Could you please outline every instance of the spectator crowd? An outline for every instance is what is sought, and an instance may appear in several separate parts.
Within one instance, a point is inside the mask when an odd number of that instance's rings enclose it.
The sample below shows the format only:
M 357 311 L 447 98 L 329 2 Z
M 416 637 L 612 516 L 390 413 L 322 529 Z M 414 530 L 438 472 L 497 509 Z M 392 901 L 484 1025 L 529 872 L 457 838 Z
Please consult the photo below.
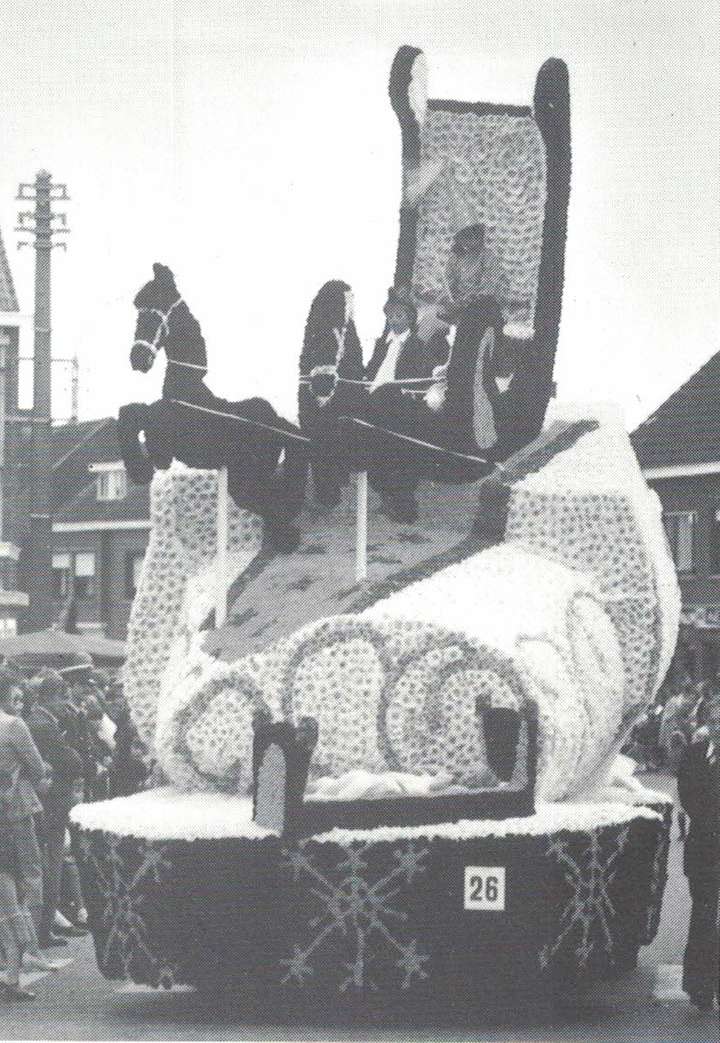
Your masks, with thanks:
M 7 1000 L 31 1000 L 36 995 L 19 983 L 22 969 L 57 970 L 57 965 L 47 958 L 47 951 L 68 945 L 68 937 L 87 934 L 87 911 L 84 906 L 78 869 L 72 854 L 68 825 L 71 808 L 78 803 L 128 795 L 146 787 L 154 768 L 133 724 L 119 679 L 88 664 L 57 670 L 44 669 L 30 676 L 7 666 L 0 667 L 0 955 L 5 961 L 5 974 L 0 986 Z
M 88 664 L 57 670 L 44 669 L 30 676 L 0 665 L 0 957 L 4 957 L 5 971 L 0 987 L 7 1000 L 32 1000 L 36 994 L 21 985 L 20 972 L 24 969 L 57 970 L 46 951 L 68 945 L 68 937 L 87 934 L 87 922 L 78 869 L 72 853 L 68 828 L 70 810 L 76 803 L 129 795 L 157 782 L 157 773 L 131 719 L 119 679 Z M 693 683 L 687 678 L 664 692 L 635 728 L 625 750 L 643 770 L 668 772 L 678 777 L 678 811 L 680 838 L 685 842 L 684 866 L 692 900 L 692 911 L 684 963 L 683 985 L 692 1002 L 702 1009 L 711 1009 L 718 998 L 718 891 L 720 873 L 720 680 Z
M 683 987 L 693 1004 L 702 1010 L 712 1010 L 718 1000 L 720 857 L 720 677 L 693 684 L 687 677 L 673 687 L 665 686 L 660 697 L 636 726 L 625 752 L 633 756 L 644 770 L 669 772 L 677 778 L 679 835 L 684 844 L 683 865 L 691 897 L 691 914 L 683 965 Z

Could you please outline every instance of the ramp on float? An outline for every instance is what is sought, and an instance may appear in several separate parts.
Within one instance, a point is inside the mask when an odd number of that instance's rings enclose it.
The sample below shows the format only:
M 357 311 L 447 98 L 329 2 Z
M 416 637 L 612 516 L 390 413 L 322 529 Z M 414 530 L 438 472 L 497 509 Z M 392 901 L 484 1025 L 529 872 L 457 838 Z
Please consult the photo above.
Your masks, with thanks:
M 450 486 L 426 482 L 419 490 L 419 519 L 411 525 L 395 523 L 380 511 L 377 499 L 370 493 L 368 552 L 368 579 L 359 584 L 355 579 L 355 507 L 352 489 L 347 489 L 342 505 L 331 512 L 308 508 L 301 517 L 302 543 L 294 554 L 267 556 L 261 552 L 244 573 L 230 586 L 228 625 L 218 630 L 209 629 L 203 646 L 208 653 L 228 661 L 257 652 L 306 625 L 327 616 L 359 612 L 412 583 L 494 544 L 503 538 L 511 486 L 575 442 L 579 436 L 593 426 L 592 422 L 570 424 L 558 422 L 510 460 L 494 475 L 467 485 Z

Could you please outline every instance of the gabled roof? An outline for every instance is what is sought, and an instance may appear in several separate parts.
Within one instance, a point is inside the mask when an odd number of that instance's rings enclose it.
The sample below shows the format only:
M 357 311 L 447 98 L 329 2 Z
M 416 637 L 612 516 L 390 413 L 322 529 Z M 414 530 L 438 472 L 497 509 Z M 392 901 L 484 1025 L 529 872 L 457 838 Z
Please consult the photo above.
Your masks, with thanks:
M 128 482 L 127 496 L 123 499 L 97 500 L 97 482 L 92 478 L 71 501 L 64 504 L 53 516 L 53 523 L 104 523 L 134 521 L 150 521 L 149 485 L 138 486 Z
M 64 523 L 147 521 L 150 515 L 148 486 L 138 487 L 128 482 L 127 496 L 123 499 L 98 501 L 97 496 L 97 479 L 88 471 L 92 464 L 120 461 L 120 449 L 117 440 L 117 420 L 110 417 L 97 420 L 59 425 L 52 429 L 53 521 Z
M 53 427 L 51 437 L 52 493 L 52 510 L 53 516 L 62 510 L 91 482 L 89 466 L 94 463 L 120 460 L 120 451 L 116 434 L 117 421 L 112 417 L 98 420 L 64 424 Z
M 648 468 L 709 464 L 720 461 L 720 352 L 717 352 L 632 433 L 631 440 L 641 467 Z
M 0 230 L 0 312 L 17 312 L 19 308 L 11 272 L 2 238 L 2 234 Z
M 118 457 L 119 453 L 115 432 L 116 422 L 113 417 L 96 420 L 64 423 L 53 427 L 51 434 L 51 467 L 56 471 L 67 465 L 72 457 L 82 451 L 83 457 L 89 453 L 92 458 L 91 462 L 99 462 Z

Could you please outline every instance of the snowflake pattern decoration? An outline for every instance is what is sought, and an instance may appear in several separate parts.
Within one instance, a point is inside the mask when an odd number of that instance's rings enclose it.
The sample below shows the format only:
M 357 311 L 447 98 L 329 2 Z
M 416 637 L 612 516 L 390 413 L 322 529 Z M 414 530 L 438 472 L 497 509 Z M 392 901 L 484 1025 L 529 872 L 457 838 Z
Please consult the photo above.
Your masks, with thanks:
M 615 840 L 615 849 L 608 854 L 604 851 L 598 830 L 591 833 L 588 846 L 576 859 L 570 852 L 570 843 L 559 839 L 550 844 L 547 855 L 556 860 L 571 891 L 570 899 L 560 917 L 558 934 L 553 943 L 545 945 L 539 954 L 540 967 L 547 969 L 555 956 L 571 939 L 576 938 L 574 953 L 579 969 L 585 969 L 599 941 L 607 955 L 612 952 L 614 944 L 611 924 L 617 915 L 609 891 L 619 867 L 617 863 L 625 848 L 629 835 L 629 828 L 624 828 Z
M 123 978 L 136 979 L 138 964 L 142 965 L 142 979 L 169 989 L 176 983 L 173 969 L 157 956 L 149 942 L 143 907 L 147 900 L 149 886 L 159 888 L 172 872 L 173 867 L 162 847 L 145 844 L 135 846 L 135 852 L 140 854 L 140 865 L 133 868 L 127 852 L 119 850 L 124 838 L 112 836 L 107 838 L 107 851 L 102 858 L 97 853 L 96 845 L 91 838 L 81 834 L 78 843 L 85 872 L 94 875 L 96 890 L 102 901 L 101 923 L 106 936 L 98 954 L 98 962 L 101 968 L 111 970 L 119 968 Z
M 393 907 L 393 900 L 419 875 L 424 873 L 428 848 L 410 843 L 393 850 L 393 863 L 382 876 L 379 872 L 373 880 L 365 857 L 372 844 L 340 846 L 344 858 L 335 862 L 335 872 L 323 872 L 305 843 L 286 853 L 286 864 L 292 871 L 294 882 L 305 877 L 312 885 L 310 892 L 318 901 L 323 911 L 308 922 L 312 936 L 305 946 L 294 944 L 292 956 L 280 961 L 284 972 L 282 984 L 294 983 L 301 986 L 316 973 L 312 960 L 331 938 L 341 936 L 348 940 L 352 949 L 350 959 L 341 964 L 345 975 L 339 982 L 339 991 L 360 990 L 376 991 L 378 985 L 370 976 L 371 965 L 380 957 L 391 953 L 399 973 L 401 989 L 406 990 L 415 982 L 430 977 L 425 966 L 431 957 L 419 950 L 417 939 L 403 938 L 402 927 L 409 915 Z

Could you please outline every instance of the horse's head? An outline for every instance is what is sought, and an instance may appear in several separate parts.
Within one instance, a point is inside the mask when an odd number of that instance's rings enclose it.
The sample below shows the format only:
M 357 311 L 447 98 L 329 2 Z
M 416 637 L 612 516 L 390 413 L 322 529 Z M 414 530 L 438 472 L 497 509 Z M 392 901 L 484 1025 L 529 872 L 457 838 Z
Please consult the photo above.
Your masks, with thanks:
M 306 338 L 311 338 L 325 333 L 334 328 L 341 330 L 352 320 L 353 302 L 351 287 L 344 281 L 335 279 L 326 282 L 317 293 L 311 305 L 306 326 Z
M 130 361 L 133 370 L 145 373 L 149 371 L 159 350 L 163 349 L 169 335 L 171 318 L 176 307 L 183 301 L 177 289 L 172 271 L 164 265 L 155 262 L 153 266 L 154 278 L 140 289 L 134 300 L 138 315 Z

